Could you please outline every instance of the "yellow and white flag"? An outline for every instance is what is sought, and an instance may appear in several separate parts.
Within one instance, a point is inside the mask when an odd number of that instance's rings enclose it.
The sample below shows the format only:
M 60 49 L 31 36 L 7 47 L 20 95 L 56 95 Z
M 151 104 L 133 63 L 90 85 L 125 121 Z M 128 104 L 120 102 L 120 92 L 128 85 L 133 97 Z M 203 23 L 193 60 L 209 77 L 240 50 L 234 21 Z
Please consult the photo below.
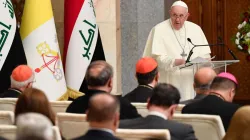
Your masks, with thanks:
M 25 3 L 22 20 L 20 32 L 28 64 L 28 65 L 34 69 L 36 76 L 36 81 L 33 86 L 36 87 L 44 91 L 49 99 L 50 100 L 56 100 L 63 95 L 67 91 L 65 79 L 61 59 L 57 37 L 52 9 L 51 0 L 26 0 Z

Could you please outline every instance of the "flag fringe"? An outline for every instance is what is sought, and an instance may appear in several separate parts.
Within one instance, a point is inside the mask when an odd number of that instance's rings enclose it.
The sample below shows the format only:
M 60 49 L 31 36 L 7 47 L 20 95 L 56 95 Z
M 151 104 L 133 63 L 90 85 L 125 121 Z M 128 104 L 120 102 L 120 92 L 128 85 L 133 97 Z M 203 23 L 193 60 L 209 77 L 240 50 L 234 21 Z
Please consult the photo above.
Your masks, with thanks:
M 59 101 L 65 101 L 69 99 L 70 98 L 75 99 L 81 96 L 86 95 L 84 93 L 77 91 L 71 88 L 67 87 L 67 92 L 61 96 L 58 100 Z

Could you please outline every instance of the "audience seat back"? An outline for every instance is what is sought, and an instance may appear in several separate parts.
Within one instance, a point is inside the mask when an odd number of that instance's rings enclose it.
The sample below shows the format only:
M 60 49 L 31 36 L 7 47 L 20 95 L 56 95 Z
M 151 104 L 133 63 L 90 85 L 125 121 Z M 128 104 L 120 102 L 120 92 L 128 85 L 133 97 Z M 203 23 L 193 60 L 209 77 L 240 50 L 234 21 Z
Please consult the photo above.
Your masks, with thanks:
M 52 109 L 55 113 L 66 112 L 66 110 L 70 103 L 71 105 L 72 101 L 50 101 L 50 106 L 51 104 Z
M 6 139 L 11 140 L 15 140 L 16 138 L 16 126 L 12 125 L 0 125 L 0 136 Z
M 56 140 L 62 140 L 59 128 L 57 126 L 53 126 L 53 139 Z
M 14 118 L 15 120 L 14 116 L 14 113 L 11 111 L 0 111 L 0 125 L 13 125 L 14 123 Z
M 134 106 L 135 106 L 139 114 L 144 117 L 148 115 L 147 103 L 137 103 L 133 102 L 135 103 L 130 103 Z
M 135 103 L 130 103 L 134 106 L 135 106 L 139 114 L 144 117 L 148 115 L 149 112 L 147 108 L 147 103 L 137 103 L 133 102 Z M 178 104 L 177 108 L 176 109 L 175 113 L 179 113 L 180 114 L 182 110 L 185 105 L 181 104 Z
M 56 122 L 56 124 L 59 128 L 63 137 L 66 139 L 71 139 L 76 138 L 85 134 L 88 130 L 88 126 L 89 126 L 87 121 L 86 120 L 86 116 L 85 114 L 81 114 L 65 113 L 57 113 Z
M 178 104 L 178 105 L 175 111 L 176 114 L 181 114 L 182 112 L 182 110 L 185 105 L 183 104 Z
M 166 129 L 118 129 L 115 134 L 118 138 L 120 138 L 124 140 L 146 140 L 144 139 L 148 140 L 150 139 L 165 140 L 170 140 L 170 134 L 168 130 Z
M 183 123 L 192 125 L 195 132 L 195 136 L 200 140 L 220 140 L 224 137 L 225 133 L 224 127 L 223 126 L 222 121 L 220 117 L 216 115 L 209 115 L 191 114 L 174 114 L 173 120 Z
M 14 140 L 16 139 L 16 135 L 17 127 L 14 125 L 0 125 L 0 136 L 6 139 L 10 140 Z M 53 140 L 61 140 L 60 132 L 57 126 L 53 126 L 53 133 L 54 137 L 53 135 Z
M 0 98 L 0 111 L 14 111 L 15 110 L 15 106 L 17 101 L 17 98 Z

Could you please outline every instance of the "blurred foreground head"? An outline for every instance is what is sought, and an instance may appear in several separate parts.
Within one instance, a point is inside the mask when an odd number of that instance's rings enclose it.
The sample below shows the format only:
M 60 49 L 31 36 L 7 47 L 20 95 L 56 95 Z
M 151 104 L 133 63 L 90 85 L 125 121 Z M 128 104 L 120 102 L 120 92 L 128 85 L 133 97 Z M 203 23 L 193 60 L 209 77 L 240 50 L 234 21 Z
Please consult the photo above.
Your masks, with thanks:
M 24 113 L 26 114 L 22 114 L 17 117 L 16 122 L 17 129 L 16 138 L 18 140 L 53 140 L 53 126 L 50 120 L 45 116 L 41 114 L 37 113 Z

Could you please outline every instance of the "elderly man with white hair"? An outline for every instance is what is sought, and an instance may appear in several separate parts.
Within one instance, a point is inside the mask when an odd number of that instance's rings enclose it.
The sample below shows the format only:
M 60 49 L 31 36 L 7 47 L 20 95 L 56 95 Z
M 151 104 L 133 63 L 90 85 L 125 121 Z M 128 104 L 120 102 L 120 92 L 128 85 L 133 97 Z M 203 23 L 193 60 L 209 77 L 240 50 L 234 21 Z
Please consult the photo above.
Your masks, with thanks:
M 37 113 L 26 113 L 18 116 L 16 121 L 17 129 L 16 136 L 16 140 L 32 140 L 30 139 L 37 140 L 53 140 L 53 126 L 51 122 L 48 118 L 41 114 Z
M 32 87 L 33 83 L 35 80 L 35 76 L 34 72 L 29 66 L 25 65 L 19 65 L 13 70 L 11 75 L 10 77 L 11 83 L 11 87 L 7 90 L 4 92 L 0 94 L 0 98 L 18 98 L 21 93 L 27 88 L 28 88 Z
M 194 97 L 194 91 L 192 86 L 193 82 L 193 69 L 180 69 L 175 66 L 184 65 L 189 53 L 193 46 L 187 39 L 190 38 L 194 44 L 208 44 L 207 40 L 201 28 L 197 25 L 191 22 L 187 21 L 190 14 L 188 12 L 188 6 L 182 1 L 177 1 L 173 3 L 169 12 L 171 18 L 158 24 L 152 29 L 150 33 L 144 50 L 143 57 L 150 56 L 156 59 L 158 63 L 159 67 L 159 71 L 160 75 L 159 82 L 169 83 L 173 85 L 178 88 L 181 94 L 181 100 L 186 100 Z M 206 46 L 202 47 L 198 47 L 193 50 L 193 54 L 191 60 L 197 57 L 210 58 L 210 47 Z

